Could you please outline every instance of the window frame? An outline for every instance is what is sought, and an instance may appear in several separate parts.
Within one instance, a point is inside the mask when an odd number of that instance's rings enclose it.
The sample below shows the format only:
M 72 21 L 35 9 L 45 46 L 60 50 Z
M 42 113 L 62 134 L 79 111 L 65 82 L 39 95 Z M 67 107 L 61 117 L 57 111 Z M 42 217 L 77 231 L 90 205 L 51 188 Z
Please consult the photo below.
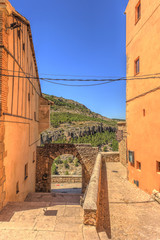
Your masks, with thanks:
M 141 162 L 137 161 L 136 163 L 136 167 L 140 172 L 141 170 Z
M 139 0 L 135 7 L 135 25 L 138 23 L 141 18 L 141 0 Z M 138 11 L 139 9 L 139 13 L 138 15 Z
M 36 151 L 34 151 L 33 154 L 33 158 L 32 162 L 34 163 L 36 160 Z
M 20 193 L 19 192 L 19 180 L 16 184 L 16 194 Z
M 140 57 L 138 56 L 134 61 L 134 76 L 138 75 L 140 72 Z M 138 71 L 137 70 L 137 62 L 139 62 Z
M 160 161 L 156 161 L 156 172 L 160 174 Z
M 25 164 L 24 173 L 24 179 L 25 181 L 28 177 L 28 163 Z
M 129 149 L 128 153 L 129 157 L 129 161 L 132 167 L 133 166 L 135 165 L 135 160 L 134 151 L 130 151 Z M 131 161 L 130 156 L 132 153 L 132 159 Z

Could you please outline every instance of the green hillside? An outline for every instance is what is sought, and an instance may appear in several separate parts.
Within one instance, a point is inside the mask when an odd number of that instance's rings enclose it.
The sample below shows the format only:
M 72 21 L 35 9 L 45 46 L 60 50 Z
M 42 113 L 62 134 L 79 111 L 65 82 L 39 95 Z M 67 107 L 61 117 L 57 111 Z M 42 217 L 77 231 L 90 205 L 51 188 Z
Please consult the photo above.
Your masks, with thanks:
M 99 114 L 93 112 L 84 105 L 72 100 L 66 99 L 61 97 L 57 97 L 53 95 L 44 94 L 44 97 L 55 103 L 51 107 L 51 113 L 50 117 L 51 121 L 51 127 L 48 133 L 53 143 L 90 143 L 94 146 L 97 146 L 101 148 L 101 150 L 109 150 L 118 151 L 118 143 L 116 139 L 116 135 L 115 132 L 117 128 L 117 120 L 110 119 Z

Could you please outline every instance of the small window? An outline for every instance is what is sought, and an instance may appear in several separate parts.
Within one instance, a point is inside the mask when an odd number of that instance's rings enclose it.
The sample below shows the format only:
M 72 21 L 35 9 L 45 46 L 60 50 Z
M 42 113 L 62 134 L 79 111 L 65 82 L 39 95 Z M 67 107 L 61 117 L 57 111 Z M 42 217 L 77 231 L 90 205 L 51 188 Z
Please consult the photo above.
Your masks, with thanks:
M 135 61 L 134 65 L 135 63 L 134 70 L 135 75 L 139 74 L 140 70 L 140 65 L 139 56 Z
M 36 152 L 34 150 L 33 155 L 33 164 L 35 162 L 36 158 Z
M 36 112 L 34 112 L 34 119 L 36 122 Z
M 138 162 L 137 160 L 137 169 L 141 170 L 141 162 Z
M 130 162 L 133 167 L 134 165 L 134 152 L 133 151 L 129 151 L 129 162 Z
M 139 181 L 138 180 L 134 180 L 134 184 L 138 187 L 139 187 Z
M 23 50 L 25 53 L 25 43 L 23 43 Z
M 26 180 L 28 177 L 28 164 L 29 163 L 25 164 L 25 170 L 24 175 L 25 175 L 24 179 Z
M 30 101 L 30 93 L 28 93 L 28 101 Z
M 17 182 L 16 185 L 16 194 L 20 193 L 19 192 L 19 182 Z
M 160 162 L 158 161 L 156 161 L 156 171 L 159 172 L 160 172 Z
M 143 115 L 145 118 L 146 113 L 145 109 L 143 109 Z
M 19 40 L 21 35 L 20 34 L 20 30 L 17 30 L 17 33 Z
M 140 20 L 141 14 L 141 1 L 139 0 L 139 1 L 136 6 L 135 9 L 135 24 L 138 24 L 136 23 Z

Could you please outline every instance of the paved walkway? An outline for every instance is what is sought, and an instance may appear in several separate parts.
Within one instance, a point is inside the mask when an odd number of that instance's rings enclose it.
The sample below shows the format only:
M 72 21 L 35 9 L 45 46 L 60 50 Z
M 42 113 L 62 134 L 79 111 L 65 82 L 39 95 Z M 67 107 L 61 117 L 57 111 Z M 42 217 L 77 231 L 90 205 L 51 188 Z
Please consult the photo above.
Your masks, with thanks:
M 79 204 L 80 194 L 57 194 L 53 193 L 49 194 L 35 193 L 28 196 L 25 202 L 19 203 L 10 203 L 1 211 L 0 216 L 0 240 L 91 240 L 98 240 L 98 236 L 94 228 L 87 228 L 83 226 L 83 210 Z
M 25 202 L 21 203 L 9 203 L 0 213 L 0 240 L 80 240 L 104 240 L 109 239 L 116 240 L 160 240 L 160 205 L 152 200 L 151 196 L 147 194 L 128 182 L 126 178 L 126 169 L 119 163 L 107 163 L 108 195 L 108 217 L 107 222 L 111 223 L 107 233 L 110 238 L 107 238 L 104 232 L 97 234 L 94 227 L 84 227 L 82 223 L 83 221 L 83 210 L 79 204 L 80 194 L 57 193 L 37 193 L 29 194 Z
M 110 226 L 111 226 L 109 230 L 111 235 L 111 239 L 122 240 L 160 240 L 160 205 L 152 200 L 151 196 L 147 194 L 138 188 L 134 185 L 128 182 L 126 178 L 126 169 L 119 163 L 107 163 L 108 186 L 109 208 L 109 215 Z
M 51 191 L 56 193 L 60 192 L 58 193 L 79 193 L 79 195 L 82 191 L 82 183 L 52 183 L 51 186 Z

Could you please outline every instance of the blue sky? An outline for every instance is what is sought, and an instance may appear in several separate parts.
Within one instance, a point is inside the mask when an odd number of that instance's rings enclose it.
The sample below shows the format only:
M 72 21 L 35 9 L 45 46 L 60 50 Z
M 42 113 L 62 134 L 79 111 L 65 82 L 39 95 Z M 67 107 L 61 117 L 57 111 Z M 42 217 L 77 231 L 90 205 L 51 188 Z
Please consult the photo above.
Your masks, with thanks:
M 75 75 L 119 77 L 124 77 L 126 74 L 125 37 L 125 17 L 124 13 L 128 0 L 118 1 L 120 0 L 57 0 L 29 0 L 25 1 L 19 0 L 10 0 L 11 4 L 23 15 L 30 21 L 31 25 L 35 50 L 40 77 L 44 77 L 43 73 L 48 73 L 58 75 Z M 42 92 L 75 100 L 86 105 L 91 110 L 111 118 L 125 118 L 125 102 L 126 98 L 125 87 L 125 82 L 120 82 L 92 87 L 67 87 L 41 82 Z

